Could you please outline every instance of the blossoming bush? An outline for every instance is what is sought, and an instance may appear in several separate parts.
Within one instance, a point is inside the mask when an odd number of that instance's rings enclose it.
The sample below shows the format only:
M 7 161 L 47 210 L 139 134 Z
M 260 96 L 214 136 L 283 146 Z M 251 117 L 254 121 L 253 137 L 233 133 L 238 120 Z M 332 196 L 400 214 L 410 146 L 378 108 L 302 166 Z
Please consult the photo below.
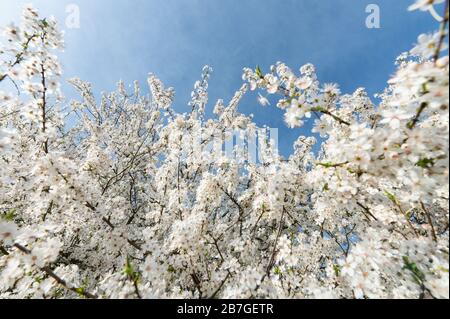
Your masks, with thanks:
M 56 54 L 64 45 L 55 20 L 41 18 L 33 7 L 25 7 L 21 26 L 9 25 L 5 30 L 0 69 L 0 105 L 0 298 L 421 298 L 449 298 L 449 209 L 448 205 L 449 141 L 449 75 L 448 56 L 444 56 L 448 6 L 440 31 L 419 36 L 418 45 L 397 60 L 398 69 L 375 106 L 362 88 L 351 94 L 341 94 L 336 84 L 320 84 L 313 65 L 304 65 L 298 74 L 279 62 L 265 75 L 261 68 L 244 69 L 244 84 L 229 103 L 219 100 L 214 107 L 215 118 L 206 119 L 204 114 L 208 99 L 207 89 L 211 68 L 205 67 L 200 81 L 195 84 L 189 112 L 180 115 L 172 107 L 174 92 L 153 75 L 149 75 L 150 98 L 142 93 L 137 82 L 130 93 L 120 82 L 117 91 L 95 98 L 91 85 L 78 79 L 69 81 L 80 93 L 80 100 L 64 104 L 60 88 L 61 71 Z M 315 138 L 301 136 L 294 145 L 294 153 L 286 160 L 274 153 L 267 138 L 260 138 L 261 155 L 259 162 L 250 162 L 242 156 L 211 156 L 210 143 L 229 138 L 231 129 L 252 132 L 259 130 L 250 117 L 238 112 L 238 102 L 249 89 L 260 90 L 258 99 L 264 105 L 269 103 L 263 92 L 281 96 L 277 106 L 284 109 L 287 126 L 297 127 L 309 120 L 315 120 L 313 132 L 321 133 L 320 153 L 312 153 Z M 427 9 L 431 2 L 419 0 L 410 9 Z

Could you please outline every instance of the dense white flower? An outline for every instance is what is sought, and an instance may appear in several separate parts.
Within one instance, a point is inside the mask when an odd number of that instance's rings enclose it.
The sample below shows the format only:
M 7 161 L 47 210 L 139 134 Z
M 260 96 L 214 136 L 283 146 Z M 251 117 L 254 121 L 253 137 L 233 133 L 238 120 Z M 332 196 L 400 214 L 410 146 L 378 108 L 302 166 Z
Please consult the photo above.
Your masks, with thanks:
M 6 40 L 0 56 L 1 82 L 11 77 L 26 94 L 19 94 L 12 88 L 0 94 L 0 298 L 416 298 L 423 297 L 448 298 L 448 235 L 449 118 L 448 55 L 433 61 L 436 36 L 421 36 L 417 47 L 399 60 L 397 71 L 375 104 L 362 87 L 350 94 L 342 94 L 337 84 L 321 84 L 312 63 L 301 66 L 299 75 L 282 62 L 274 64 L 267 75 L 259 68 L 242 70 L 244 83 L 229 101 L 217 100 L 211 117 L 206 118 L 211 67 L 203 68 L 201 77 L 194 85 L 188 112 L 180 114 L 174 107 L 174 90 L 168 87 L 154 74 L 147 79 L 151 95 L 146 95 L 136 81 L 131 87 L 120 81 L 115 92 L 97 95 L 90 84 L 75 78 L 69 81 L 80 94 L 80 98 L 67 104 L 61 96 L 60 76 L 62 72 L 55 53 L 64 46 L 55 19 L 42 19 L 36 9 L 26 6 L 20 26 L 10 25 L 5 31 Z M 257 98 L 261 105 L 270 105 L 266 93 L 279 96 L 276 106 L 283 110 L 287 126 L 294 128 L 305 124 L 322 137 L 299 136 L 293 145 L 293 152 L 288 158 L 278 154 L 272 130 L 254 124 L 252 117 L 239 112 L 239 104 L 249 89 L 258 91 Z M 427 8 L 431 1 L 417 1 L 416 8 Z M 22 58 L 12 67 L 18 55 Z

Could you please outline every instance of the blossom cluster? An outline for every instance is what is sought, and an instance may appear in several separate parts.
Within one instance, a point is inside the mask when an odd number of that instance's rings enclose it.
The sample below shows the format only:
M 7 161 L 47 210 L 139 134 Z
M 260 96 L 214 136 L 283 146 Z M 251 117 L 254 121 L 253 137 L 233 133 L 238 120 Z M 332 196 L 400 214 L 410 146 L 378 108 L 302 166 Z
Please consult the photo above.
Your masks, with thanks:
M 55 19 L 42 19 L 34 8 L 26 6 L 21 26 L 9 25 L 4 32 L 5 40 L 0 52 L 0 84 L 9 90 L 0 92 L 0 298 L 449 298 L 449 153 L 449 61 L 445 51 L 446 22 L 436 33 L 420 35 L 416 46 L 397 60 L 398 69 L 375 104 L 362 87 L 351 94 L 342 94 L 337 84 L 321 84 L 312 64 L 305 64 L 297 73 L 279 61 L 265 74 L 261 68 L 244 68 L 243 83 L 229 102 L 218 100 L 215 104 L 212 118 L 206 118 L 208 82 L 212 72 L 210 66 L 203 69 L 185 113 L 176 112 L 173 106 L 175 93 L 153 74 L 148 77 L 150 95 L 143 94 L 138 82 L 130 90 L 120 81 L 116 91 L 95 98 L 91 84 L 75 78 L 68 81 L 80 92 L 80 99 L 64 103 L 59 80 L 62 73 L 56 54 L 64 45 Z M 258 145 L 264 149 L 259 161 L 247 161 L 237 148 L 234 157 L 211 155 L 211 145 L 220 151 L 223 144 L 216 142 L 232 139 L 230 131 L 243 130 L 253 133 L 264 129 L 253 123 L 252 117 L 238 112 L 238 105 L 244 95 L 257 90 L 260 104 L 268 107 L 273 96 L 279 97 L 276 106 L 284 110 L 286 124 L 294 129 L 314 120 L 311 136 L 299 136 L 289 157 L 284 159 L 274 149 L 273 141 L 263 134 L 258 134 Z M 427 10 L 431 4 L 443 2 L 418 0 L 409 8 Z M 312 151 L 319 142 L 320 152 Z

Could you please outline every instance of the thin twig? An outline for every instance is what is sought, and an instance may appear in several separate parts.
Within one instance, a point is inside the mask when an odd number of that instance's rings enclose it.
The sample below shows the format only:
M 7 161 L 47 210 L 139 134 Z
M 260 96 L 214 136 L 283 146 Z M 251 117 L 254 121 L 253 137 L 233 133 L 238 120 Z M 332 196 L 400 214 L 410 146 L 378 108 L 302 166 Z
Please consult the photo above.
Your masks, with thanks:
M 435 63 L 436 63 L 439 58 L 443 43 L 446 36 L 446 30 L 449 19 L 449 0 L 446 0 L 446 2 L 444 12 L 444 17 L 442 23 L 441 21 L 440 29 L 440 33 L 438 43 L 433 59 Z
M 438 242 L 437 237 L 432 219 L 430 214 L 426 208 L 423 202 L 420 202 L 421 206 L 422 209 L 427 217 L 428 222 L 430 226 L 431 232 L 432 237 L 435 242 Z

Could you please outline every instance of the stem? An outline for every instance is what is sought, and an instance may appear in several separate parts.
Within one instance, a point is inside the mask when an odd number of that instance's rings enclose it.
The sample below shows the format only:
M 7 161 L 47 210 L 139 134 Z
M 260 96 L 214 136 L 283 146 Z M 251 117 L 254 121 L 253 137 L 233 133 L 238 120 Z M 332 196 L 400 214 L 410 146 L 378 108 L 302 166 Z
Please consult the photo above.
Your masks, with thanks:
M 434 62 L 436 63 L 439 58 L 441 50 L 444 40 L 446 36 L 446 30 L 449 19 L 449 0 L 446 0 L 446 2 L 444 12 L 444 17 L 442 23 L 441 21 L 440 30 L 440 35 L 438 43 L 435 54 L 433 58 Z
M 106 223 L 108 227 L 112 230 L 114 230 L 116 227 L 111 223 L 109 219 L 104 216 L 103 215 L 102 220 L 105 224 Z M 134 241 L 130 239 L 127 238 L 127 242 L 136 249 L 139 250 L 141 250 L 142 249 L 140 245 Z M 92 211 L 97 213 L 98 212 L 96 208 L 90 202 L 86 202 L 85 205 L 88 208 Z
M 203 293 L 201 287 L 201 282 L 196 273 L 194 271 L 191 275 L 191 277 L 199 293 L 199 299 L 202 299 Z
M 437 242 L 437 237 L 432 219 L 430 214 L 426 208 L 423 202 L 420 202 L 422 210 L 423 210 L 427 217 L 427 219 L 431 229 L 431 234 L 434 241 Z
M 415 117 L 407 124 L 407 127 L 411 130 L 416 126 L 419 121 L 421 115 L 428 105 L 428 103 L 424 102 L 420 105 L 420 106 L 416 113 Z

